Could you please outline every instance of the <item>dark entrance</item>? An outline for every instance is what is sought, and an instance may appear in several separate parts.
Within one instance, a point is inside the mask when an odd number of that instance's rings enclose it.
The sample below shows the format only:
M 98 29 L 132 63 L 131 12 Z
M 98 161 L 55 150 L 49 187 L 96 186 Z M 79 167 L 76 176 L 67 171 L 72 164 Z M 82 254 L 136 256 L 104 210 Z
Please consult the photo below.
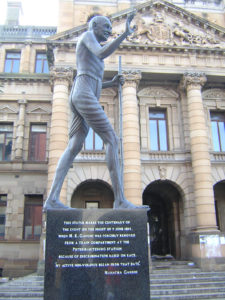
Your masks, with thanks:
M 112 208 L 113 206 L 114 197 L 113 192 L 111 188 L 108 184 L 103 181 L 99 180 L 90 180 L 82 183 L 77 187 L 73 194 L 71 201 L 71 207 L 76 208 Z
M 218 228 L 220 231 L 225 233 L 225 181 L 221 181 L 214 185 L 214 192 L 215 204 L 216 214 L 217 224 Z
M 180 216 L 182 207 L 181 195 L 177 188 L 172 182 L 166 180 L 164 181 L 160 180 L 152 183 L 146 188 L 143 194 L 143 203 L 149 205 L 151 209 L 148 216 L 149 220 L 150 228 L 151 255 L 157 255 L 164 256 L 169 254 L 176 258 L 180 258 L 181 254 L 180 247 Z

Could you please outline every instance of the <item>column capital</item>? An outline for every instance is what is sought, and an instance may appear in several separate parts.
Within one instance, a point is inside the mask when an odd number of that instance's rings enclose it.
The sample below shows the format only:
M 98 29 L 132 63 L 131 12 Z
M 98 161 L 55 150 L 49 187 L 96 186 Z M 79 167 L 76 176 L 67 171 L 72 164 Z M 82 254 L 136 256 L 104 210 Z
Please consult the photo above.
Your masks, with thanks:
M 201 88 L 206 83 L 207 79 L 205 73 L 201 72 L 185 72 L 181 80 L 181 87 L 184 88 L 192 88 L 197 87 Z
M 58 66 L 54 66 L 50 68 L 51 83 L 52 83 L 53 85 L 56 80 L 62 81 L 66 81 L 70 84 L 72 83 L 73 77 L 73 68 L 71 67 Z
M 25 99 L 19 99 L 18 102 L 19 105 L 26 105 L 27 104 L 27 100 Z
M 131 86 L 135 85 L 135 88 L 139 83 L 140 81 L 142 76 L 141 75 L 141 71 L 139 70 L 125 70 L 127 71 L 123 71 L 122 73 L 124 77 L 125 81 L 125 85 Z

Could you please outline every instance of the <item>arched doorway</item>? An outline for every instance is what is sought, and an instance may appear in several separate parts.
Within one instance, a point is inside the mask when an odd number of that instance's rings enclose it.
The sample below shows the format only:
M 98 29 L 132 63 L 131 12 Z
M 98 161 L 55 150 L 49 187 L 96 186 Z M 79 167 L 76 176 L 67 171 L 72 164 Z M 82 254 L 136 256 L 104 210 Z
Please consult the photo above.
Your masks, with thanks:
M 214 185 L 214 194 L 215 204 L 216 214 L 217 224 L 218 228 L 220 231 L 225 233 L 225 181 L 221 181 Z
M 177 186 L 170 181 L 164 180 L 158 180 L 148 185 L 143 194 L 143 203 L 149 205 L 151 209 L 148 214 L 148 218 L 150 227 L 151 255 L 156 255 L 163 256 L 169 254 L 176 258 L 181 258 L 181 252 L 180 241 L 181 235 L 180 220 L 183 209 L 182 208 L 182 198 Z
M 89 180 L 82 183 L 77 187 L 72 196 L 71 201 L 71 207 L 76 208 L 113 208 L 114 196 L 112 189 L 106 182 L 100 180 Z

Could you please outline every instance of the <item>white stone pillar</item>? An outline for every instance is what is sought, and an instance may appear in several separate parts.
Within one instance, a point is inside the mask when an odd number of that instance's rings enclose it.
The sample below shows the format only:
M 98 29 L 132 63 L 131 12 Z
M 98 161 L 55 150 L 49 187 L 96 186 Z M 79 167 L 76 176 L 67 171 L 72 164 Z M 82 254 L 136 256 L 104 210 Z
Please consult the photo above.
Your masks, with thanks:
M 196 211 L 197 231 L 211 231 L 217 229 L 216 222 L 213 187 L 211 164 L 210 160 L 208 130 L 206 124 L 201 91 L 201 87 L 206 83 L 206 76 L 201 73 L 186 73 L 183 77 L 183 85 L 186 89 L 187 95 L 187 101 L 189 121 L 190 137 L 192 166 L 194 177 L 194 190 Z
M 68 142 L 68 133 L 69 111 L 68 100 L 69 94 L 69 90 L 72 80 L 73 76 L 73 72 L 72 68 L 64 67 L 55 67 L 51 69 L 51 75 L 53 83 L 53 90 L 52 111 L 51 126 L 50 131 L 49 152 L 48 175 L 48 186 L 47 190 L 50 190 L 53 179 L 59 158 L 60 158 L 66 147 Z M 61 192 L 60 196 L 60 200 L 66 205 L 66 199 L 67 185 L 65 179 Z
M 140 143 L 139 114 L 138 106 L 137 93 L 137 87 L 141 77 L 140 71 L 124 71 L 123 74 L 125 78 L 125 83 L 123 86 L 123 141 L 124 163 L 124 192 L 127 199 L 131 202 L 138 205 L 142 205 L 142 197 L 141 174 L 141 166 Z

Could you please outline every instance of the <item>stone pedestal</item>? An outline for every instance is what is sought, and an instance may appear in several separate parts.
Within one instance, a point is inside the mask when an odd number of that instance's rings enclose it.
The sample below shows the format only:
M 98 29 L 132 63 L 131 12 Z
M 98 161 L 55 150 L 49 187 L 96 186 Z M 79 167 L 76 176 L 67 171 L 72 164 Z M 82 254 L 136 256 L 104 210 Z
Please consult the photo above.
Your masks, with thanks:
M 149 270 L 147 236 L 147 210 L 122 210 L 100 209 L 96 210 L 90 209 L 72 209 L 70 210 L 51 210 L 47 212 L 46 250 L 45 267 L 45 288 L 44 299 L 65 300 L 75 299 L 78 300 L 104 300 L 108 299 L 121 300 L 149 300 Z
M 202 271 L 225 271 L 225 235 L 217 231 L 214 232 L 207 232 L 209 233 L 203 232 L 194 232 L 189 235 L 187 243 L 190 247 L 190 251 L 189 255 L 194 262 L 200 267 Z

